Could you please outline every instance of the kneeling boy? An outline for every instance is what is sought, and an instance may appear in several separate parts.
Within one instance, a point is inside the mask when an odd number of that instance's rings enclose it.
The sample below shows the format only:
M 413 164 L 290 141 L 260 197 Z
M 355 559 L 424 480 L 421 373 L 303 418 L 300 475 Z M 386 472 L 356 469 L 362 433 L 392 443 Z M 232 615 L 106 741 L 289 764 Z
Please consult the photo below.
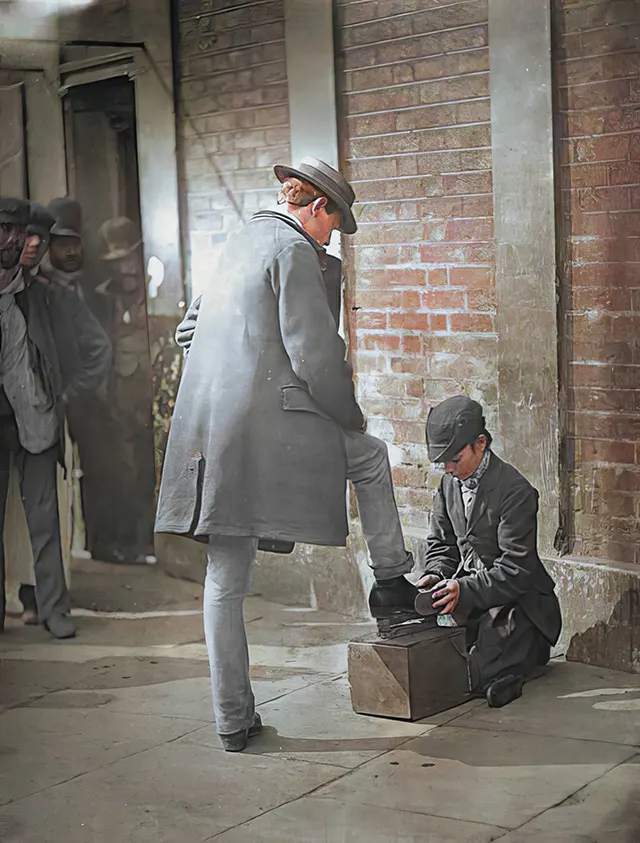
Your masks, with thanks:
M 550 659 L 550 648 L 559 638 L 562 621 L 553 581 L 542 564 L 537 549 L 538 492 L 517 470 L 491 452 L 492 437 L 486 429 L 482 406 L 465 396 L 457 396 L 440 403 L 428 414 L 427 431 L 429 458 L 436 463 L 444 463 L 445 472 L 435 498 L 428 543 L 426 572 L 417 586 L 423 590 L 416 600 L 416 609 L 426 615 L 435 608 L 441 615 L 450 614 L 458 625 L 466 626 L 471 691 L 485 694 L 490 706 L 501 707 L 521 695 L 524 682 Z

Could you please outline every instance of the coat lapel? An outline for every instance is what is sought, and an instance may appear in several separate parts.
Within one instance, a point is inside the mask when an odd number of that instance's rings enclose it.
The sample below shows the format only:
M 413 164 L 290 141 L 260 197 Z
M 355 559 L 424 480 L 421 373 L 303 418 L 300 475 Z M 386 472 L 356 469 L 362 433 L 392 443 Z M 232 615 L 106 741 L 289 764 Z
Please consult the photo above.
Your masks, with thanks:
M 487 507 L 489 499 L 489 494 L 496 484 L 500 473 L 501 461 L 495 454 L 491 453 L 489 461 L 489 465 L 484 475 L 481 479 L 478 487 L 474 502 L 466 528 L 466 533 L 469 534 L 475 525 L 482 516 Z
M 457 537 L 461 537 L 465 536 L 467 529 L 462 496 L 459 483 L 452 478 L 449 478 L 448 503 L 448 512 Z

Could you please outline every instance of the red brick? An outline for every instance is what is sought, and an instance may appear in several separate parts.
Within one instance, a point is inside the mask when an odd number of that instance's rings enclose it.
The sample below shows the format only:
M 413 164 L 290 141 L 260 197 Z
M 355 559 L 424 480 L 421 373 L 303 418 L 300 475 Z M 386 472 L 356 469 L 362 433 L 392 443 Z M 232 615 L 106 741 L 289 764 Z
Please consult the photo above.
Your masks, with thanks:
M 493 219 L 459 219 L 447 222 L 445 239 L 450 242 L 471 241 L 490 241 L 493 237 Z
M 449 271 L 450 282 L 451 286 L 463 286 L 469 288 L 479 289 L 492 288 L 495 283 L 494 272 L 492 268 L 488 267 L 451 267 Z
M 387 314 L 383 312 L 356 311 L 355 318 L 355 327 L 359 330 L 374 330 L 387 328 Z
M 404 354 L 417 355 L 423 355 L 423 342 L 421 336 L 402 336 L 402 351 Z
M 605 164 L 594 163 L 592 164 L 575 164 L 570 166 L 569 171 L 570 184 L 572 188 L 580 188 L 601 187 L 609 184 L 609 166 Z
M 568 160 L 575 163 L 614 161 L 619 160 L 626 160 L 630 150 L 630 137 L 623 135 L 612 135 L 596 138 L 580 138 L 570 141 L 567 148 Z
M 400 340 L 399 336 L 383 333 L 385 334 L 367 334 L 361 335 L 358 339 L 358 348 L 375 351 L 398 351 L 400 348 Z
M 448 282 L 447 268 L 434 268 L 428 270 L 428 282 L 430 286 L 437 286 L 446 285 Z
M 489 287 L 489 289 L 469 290 L 467 297 L 467 305 L 469 310 L 478 311 L 484 311 L 495 312 L 496 306 L 496 298 L 495 291 Z
M 582 236 L 618 237 L 635 236 L 640 236 L 640 215 L 632 213 L 598 213 L 594 214 L 576 214 L 572 220 L 572 234 Z
M 403 269 L 392 269 L 388 270 L 371 270 L 366 272 L 362 272 L 359 281 L 359 286 L 367 288 L 372 287 L 383 289 L 388 289 L 392 287 L 416 287 L 425 285 L 425 274 L 424 270 Z
M 602 81 L 569 87 L 564 90 L 562 100 L 570 110 L 588 109 L 616 105 L 629 100 L 629 80 Z
M 448 329 L 447 322 L 447 318 L 446 314 L 431 313 L 429 317 L 430 330 L 436 332 L 446 332 Z
M 360 227 L 358 231 L 356 245 L 389 245 L 419 242 L 428 238 L 425 234 L 425 228 L 422 223 L 406 223 L 389 221 L 383 226 L 370 224 Z M 444 232 L 444 223 L 439 224 Z
M 634 445 L 629 442 L 618 442 L 603 440 L 581 440 L 579 446 L 580 463 L 599 462 L 630 464 L 634 463 Z
M 577 217 L 583 212 L 623 211 L 630 208 L 630 190 L 626 187 L 603 187 L 599 188 L 588 188 L 562 192 L 562 202 L 572 206 L 568 210 Z
M 419 421 L 396 421 L 394 424 L 394 431 L 395 433 L 394 442 L 401 442 L 425 445 L 425 428 L 424 421 Z
M 573 309 L 578 311 L 583 310 L 600 309 L 608 311 L 628 311 L 632 310 L 631 301 L 631 290 L 626 288 L 596 287 L 574 287 L 572 294 L 572 303 Z
M 564 17 L 565 33 L 581 32 L 586 29 L 591 30 L 604 27 L 615 27 L 621 24 L 625 25 L 634 23 L 637 19 L 637 4 L 632 0 L 608 0 L 608 2 L 579 5 L 575 8 L 565 8 Z
M 494 328 L 492 319 L 489 315 L 479 314 L 451 314 L 450 319 L 451 330 L 454 332 L 460 331 L 479 332 L 492 332 Z
M 424 378 L 412 378 L 404 381 L 405 389 L 405 393 L 408 397 L 423 398 L 424 396 Z
M 640 181 L 640 162 L 617 162 L 608 165 L 609 171 L 609 176 L 611 185 L 637 185 Z
M 399 313 L 391 312 L 389 315 L 389 329 L 428 331 L 429 327 L 428 314 L 422 313 Z
M 382 372 L 386 371 L 386 362 L 388 358 L 382 355 L 369 353 L 361 351 L 355 356 L 355 367 L 356 373 Z
M 491 172 L 487 171 L 488 172 L 474 173 L 450 174 L 443 177 L 443 182 L 444 190 L 446 195 L 478 194 L 489 194 L 492 190 L 492 179 Z
M 420 293 L 416 291 L 407 291 L 399 290 L 392 292 L 381 291 L 377 290 L 373 291 L 365 291 L 359 290 L 356 295 L 356 306 L 368 309 L 388 309 L 417 310 L 420 306 Z
M 390 360 L 392 371 L 401 374 L 411 374 L 420 375 L 424 374 L 425 367 L 424 360 L 419 357 L 392 357 Z
M 581 266 L 573 266 L 571 270 L 572 282 L 578 286 L 613 286 L 636 287 L 638 283 L 638 271 L 636 267 L 628 264 L 617 262 L 593 264 Z
M 640 471 L 625 471 L 620 472 L 616 479 L 615 487 L 619 490 L 629 492 L 640 492 Z
M 355 158 L 375 157 L 393 154 L 397 155 L 445 150 L 467 149 L 491 147 L 489 123 L 470 126 L 450 126 L 443 128 L 437 127 L 420 131 L 414 131 L 408 134 L 374 137 L 350 138 L 351 155 Z
M 434 311 L 455 310 L 465 309 L 465 295 L 463 291 L 446 289 L 448 290 L 431 290 L 421 295 L 421 307 Z
M 580 438 L 588 438 L 622 440 L 633 442 L 640 440 L 640 417 L 624 417 L 617 414 L 602 414 L 578 413 L 574 415 L 575 435 Z
M 613 384 L 616 388 L 625 389 L 638 389 L 638 385 L 640 374 L 637 365 L 630 366 L 628 365 L 619 365 L 613 367 Z
M 394 485 L 398 487 L 411 487 L 420 488 L 424 486 L 426 479 L 426 471 L 422 469 L 402 467 L 400 468 L 397 467 L 392 469 Z
M 638 53 L 624 53 L 581 59 L 567 62 L 561 61 L 557 63 L 558 76 L 562 84 L 578 84 L 586 82 L 596 82 L 600 80 L 632 76 L 638 73 L 640 66 Z
M 418 203 L 417 212 L 422 219 L 440 219 L 484 217 L 493 215 L 493 199 L 491 194 L 468 196 L 433 197 Z
M 627 26 L 614 26 L 589 32 L 568 35 L 565 39 L 565 54 L 567 58 L 582 58 L 586 56 L 599 56 L 605 53 L 615 53 L 623 51 L 632 51 L 636 49 L 640 33 L 640 26 L 633 25 L 630 20 Z
M 482 263 L 487 263 L 493 259 L 493 244 L 450 244 L 442 243 L 438 244 L 423 245 L 420 250 L 421 258 L 424 263 L 445 263 L 449 264 Z
M 574 261 L 581 263 L 600 263 L 609 261 L 640 262 L 640 237 L 613 237 L 582 240 L 573 238 L 571 245 L 571 256 Z
M 635 398 L 633 390 L 597 389 L 580 389 L 576 388 L 573 393 L 574 397 L 574 406 L 576 410 L 585 410 L 593 412 L 633 412 L 635 407 Z

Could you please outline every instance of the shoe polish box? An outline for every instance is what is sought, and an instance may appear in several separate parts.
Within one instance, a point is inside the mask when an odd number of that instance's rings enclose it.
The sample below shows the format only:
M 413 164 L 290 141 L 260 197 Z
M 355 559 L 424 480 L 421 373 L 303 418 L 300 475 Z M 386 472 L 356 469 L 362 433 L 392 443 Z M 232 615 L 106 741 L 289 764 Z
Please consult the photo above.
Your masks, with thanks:
M 353 710 L 357 713 L 411 721 L 418 720 L 458 706 L 469 699 L 469 682 L 466 655 L 466 629 L 459 627 L 436 627 L 388 639 L 371 636 L 350 642 L 348 649 L 348 675 Z

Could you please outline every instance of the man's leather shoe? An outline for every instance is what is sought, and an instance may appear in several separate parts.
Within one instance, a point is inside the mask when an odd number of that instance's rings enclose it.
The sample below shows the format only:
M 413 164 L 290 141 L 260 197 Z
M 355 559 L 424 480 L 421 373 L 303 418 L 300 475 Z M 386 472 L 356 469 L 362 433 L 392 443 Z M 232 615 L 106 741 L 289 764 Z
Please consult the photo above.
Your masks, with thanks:
M 44 623 L 45 628 L 57 639 L 64 639 L 73 638 L 76 634 L 76 628 L 72 619 L 66 614 L 55 613 L 51 615 Z
M 395 615 L 408 612 L 415 614 L 414 604 L 418 593 L 418 589 L 403 576 L 399 576 L 392 579 L 379 581 L 374 584 L 369 596 L 369 605 L 372 616 L 377 619 L 393 617 Z
M 219 736 L 223 749 L 229 752 L 239 752 L 244 750 L 247 744 L 248 738 L 255 736 L 262 730 L 262 723 L 260 715 L 256 711 L 254 718 L 250 727 L 236 732 Z

